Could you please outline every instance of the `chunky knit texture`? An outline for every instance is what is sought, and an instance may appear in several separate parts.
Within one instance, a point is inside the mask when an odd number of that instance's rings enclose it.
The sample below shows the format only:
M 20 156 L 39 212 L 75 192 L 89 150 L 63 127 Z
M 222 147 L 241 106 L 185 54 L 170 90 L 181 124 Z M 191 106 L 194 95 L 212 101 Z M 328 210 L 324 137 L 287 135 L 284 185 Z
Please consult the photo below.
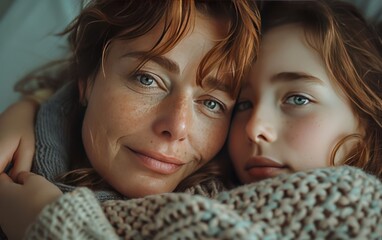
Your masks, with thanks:
M 318 169 L 312 171 L 280 176 L 222 192 L 212 199 L 204 196 L 185 193 L 170 193 L 129 200 L 109 200 L 99 204 L 91 191 L 81 187 L 69 195 L 65 195 L 56 202 L 46 207 L 27 233 L 27 239 L 62 239 L 62 235 L 67 239 L 228 239 L 382 239 L 382 184 L 380 180 L 357 169 L 349 167 Z

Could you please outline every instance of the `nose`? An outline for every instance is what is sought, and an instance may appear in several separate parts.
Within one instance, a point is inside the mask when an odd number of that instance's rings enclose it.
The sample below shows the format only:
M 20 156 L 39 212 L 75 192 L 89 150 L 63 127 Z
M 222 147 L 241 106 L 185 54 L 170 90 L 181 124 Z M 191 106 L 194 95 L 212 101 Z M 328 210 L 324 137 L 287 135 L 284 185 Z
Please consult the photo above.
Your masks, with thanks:
M 162 103 L 162 105 L 159 110 L 156 121 L 154 123 L 154 132 L 163 139 L 170 141 L 184 141 L 188 137 L 190 125 L 192 124 L 192 101 L 188 99 L 181 99 L 173 99 L 167 102 Z
M 254 111 L 251 116 L 245 127 L 246 132 L 250 141 L 257 143 L 263 142 L 267 142 L 270 143 L 276 141 L 277 137 L 277 133 L 275 127 L 273 123 L 276 119 L 272 119 L 272 116 L 266 115 L 264 114 L 270 114 L 268 113 L 263 113 L 260 111 Z

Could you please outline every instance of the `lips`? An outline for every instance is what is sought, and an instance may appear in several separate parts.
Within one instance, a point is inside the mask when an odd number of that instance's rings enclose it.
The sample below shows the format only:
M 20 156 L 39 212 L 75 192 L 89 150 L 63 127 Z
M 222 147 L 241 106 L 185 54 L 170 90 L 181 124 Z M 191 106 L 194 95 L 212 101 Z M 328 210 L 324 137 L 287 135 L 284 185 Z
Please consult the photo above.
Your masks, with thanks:
M 268 158 L 259 156 L 251 158 L 245 166 L 244 170 L 248 172 L 248 173 L 253 179 L 253 181 L 257 181 L 262 180 L 268 178 L 274 177 L 278 175 L 287 171 L 288 170 L 287 166 L 274 161 Z
M 157 153 L 153 152 L 136 151 L 126 147 L 127 148 L 132 152 L 133 152 L 136 157 L 136 160 L 145 167 L 152 171 L 156 172 L 157 173 L 167 175 L 172 174 L 179 170 L 185 163 L 184 163 L 180 160 L 176 158 Z

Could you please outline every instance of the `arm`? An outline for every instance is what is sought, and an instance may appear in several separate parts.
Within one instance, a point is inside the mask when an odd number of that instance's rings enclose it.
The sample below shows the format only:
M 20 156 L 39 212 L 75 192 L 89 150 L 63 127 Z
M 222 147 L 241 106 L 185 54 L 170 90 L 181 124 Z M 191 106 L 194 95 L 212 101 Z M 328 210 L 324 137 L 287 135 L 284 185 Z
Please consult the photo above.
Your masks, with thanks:
M 52 94 L 50 90 L 39 90 L 33 95 L 26 96 L 21 100 L 8 107 L 4 112 L 0 114 L 0 172 L 6 171 L 7 166 L 13 165 L 9 175 L 14 179 L 20 171 L 29 171 L 31 167 L 35 146 L 34 130 L 35 116 L 41 103 Z
M 91 191 L 85 188 L 80 188 L 71 193 L 63 194 L 56 186 L 40 176 L 29 172 L 23 172 L 18 175 L 17 179 L 18 183 L 13 182 L 6 174 L 0 174 L 0 192 L 2 197 L 0 199 L 0 225 L 9 239 L 19 239 L 23 238 L 32 239 L 118 239 L 112 227 L 104 215 L 99 202 Z
M 0 191 L 1 195 L 0 202 L 0 225 L 3 231 L 5 232 L 9 239 L 21 239 L 24 234 L 27 227 L 33 221 L 44 206 L 58 198 L 62 193 L 57 187 L 38 175 L 28 172 L 21 172 L 17 177 L 17 182 L 13 182 L 11 178 L 4 173 L 0 174 Z

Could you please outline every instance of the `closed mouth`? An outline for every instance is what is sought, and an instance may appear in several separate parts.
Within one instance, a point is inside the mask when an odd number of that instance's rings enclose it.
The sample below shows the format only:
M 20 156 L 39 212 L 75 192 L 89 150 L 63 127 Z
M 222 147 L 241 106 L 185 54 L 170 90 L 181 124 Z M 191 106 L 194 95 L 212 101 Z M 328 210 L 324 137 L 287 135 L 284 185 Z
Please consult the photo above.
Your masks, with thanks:
M 255 157 L 251 158 L 245 166 L 244 169 L 253 179 L 253 181 L 257 181 L 277 176 L 281 173 L 285 172 L 288 168 L 287 166 L 265 157 L 263 157 L 257 156 L 259 157 Z
M 251 158 L 245 166 L 245 170 L 247 170 L 255 167 L 260 168 L 260 167 L 279 168 L 285 168 L 286 166 L 268 158 L 259 156 Z
M 166 156 L 161 154 L 155 153 L 150 152 L 150 153 L 145 152 L 141 152 L 133 150 L 132 149 L 127 147 L 128 149 L 136 155 L 139 162 L 147 168 L 157 173 L 167 175 L 172 174 L 179 170 L 185 163 L 182 163 L 179 159 L 171 157 Z

